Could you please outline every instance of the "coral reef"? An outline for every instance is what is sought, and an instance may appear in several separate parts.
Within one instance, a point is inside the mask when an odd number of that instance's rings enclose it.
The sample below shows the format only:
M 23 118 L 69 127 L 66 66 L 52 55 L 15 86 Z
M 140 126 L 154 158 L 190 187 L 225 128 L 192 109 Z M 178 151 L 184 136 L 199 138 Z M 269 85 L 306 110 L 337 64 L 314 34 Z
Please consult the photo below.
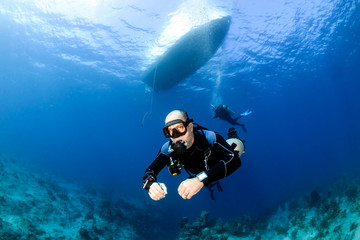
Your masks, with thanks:
M 0 240 L 48 240 L 53 239 L 66 240 L 70 239 L 81 240 L 102 240 L 173 239 L 164 230 L 161 220 L 162 215 L 156 216 L 148 216 L 149 206 L 139 207 L 129 203 L 120 198 L 110 197 L 98 190 L 79 186 L 69 181 L 39 171 L 11 158 L 0 156 Z M 338 239 L 343 240 L 360 239 L 360 181 L 342 179 L 335 184 L 324 189 L 313 189 L 299 197 L 285 202 L 272 211 L 260 216 L 255 217 L 244 215 L 235 220 L 229 220 L 225 221 L 220 218 L 214 217 L 207 211 L 203 211 L 199 217 L 193 220 L 182 218 L 179 222 L 180 231 L 176 239 L 181 240 L 261 240 L 276 239 L 311 240 L 315 239 L 328 240 Z
M 274 211 L 258 217 L 254 219 L 249 216 L 242 216 L 238 220 L 224 222 L 219 219 L 214 218 L 209 221 L 209 213 L 203 211 L 201 216 L 193 221 L 185 218 L 180 221 L 180 233 L 177 240 L 198 240 L 202 239 L 221 240 L 251 240 L 286 239 L 312 240 L 317 239 L 330 240 L 334 239 L 345 240 L 351 240 L 360 239 L 360 196 L 359 181 L 351 181 L 343 180 L 338 183 L 331 186 L 322 192 L 314 190 L 295 200 L 288 201 L 280 206 Z
M 97 190 L 84 188 L 56 177 L 48 175 L 30 167 L 19 161 L 0 155 L 0 239 L 13 240 L 20 240 L 24 239 L 31 240 L 45 240 L 56 239 L 65 240 L 69 239 L 88 240 L 102 239 L 106 240 L 119 239 L 148 239 L 159 234 L 159 230 L 149 224 L 146 212 L 120 199 L 112 199 Z

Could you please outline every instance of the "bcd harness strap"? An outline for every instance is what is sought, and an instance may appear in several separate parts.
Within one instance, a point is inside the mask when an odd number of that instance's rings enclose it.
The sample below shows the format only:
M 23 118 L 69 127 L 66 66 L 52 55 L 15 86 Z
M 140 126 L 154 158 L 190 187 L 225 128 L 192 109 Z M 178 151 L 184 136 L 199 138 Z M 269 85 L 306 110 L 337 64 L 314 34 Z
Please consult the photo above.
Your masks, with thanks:
M 207 144 L 207 148 L 204 151 L 204 159 L 205 169 L 207 170 L 209 169 L 208 165 L 208 161 L 211 154 L 211 148 L 215 142 L 216 140 L 216 136 L 215 132 L 210 131 L 206 128 L 194 123 L 196 125 L 195 129 L 199 129 L 201 131 L 203 138 Z M 210 192 L 210 196 L 212 200 L 215 200 L 213 187 L 215 187 L 216 186 L 218 191 L 221 192 L 223 192 L 223 190 L 221 186 L 219 181 L 217 181 L 207 185 L 206 187 Z M 186 170 L 191 178 L 194 177 Z M 203 131 L 206 130 L 208 131 Z
M 204 156 L 205 169 L 208 170 L 208 163 L 207 165 L 208 161 L 208 160 L 211 154 L 211 150 L 209 146 L 204 152 L 205 158 Z

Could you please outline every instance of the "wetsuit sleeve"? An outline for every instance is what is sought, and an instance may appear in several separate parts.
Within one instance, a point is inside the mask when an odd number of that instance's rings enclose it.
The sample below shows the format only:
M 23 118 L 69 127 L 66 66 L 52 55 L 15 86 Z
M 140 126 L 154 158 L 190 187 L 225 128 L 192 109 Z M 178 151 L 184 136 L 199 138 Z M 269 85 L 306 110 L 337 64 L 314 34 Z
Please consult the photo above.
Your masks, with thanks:
M 160 171 L 166 166 L 169 161 L 169 156 L 162 153 L 160 148 L 160 150 L 158 154 L 152 163 L 148 167 L 145 171 L 145 173 L 142 179 L 142 180 L 144 184 L 144 188 L 148 191 L 152 183 L 157 181 L 157 176 Z
M 203 181 L 205 186 L 213 182 L 221 179 L 226 177 L 231 174 L 241 166 L 241 161 L 239 157 L 221 135 L 216 134 L 216 140 L 211 150 L 212 153 L 217 161 L 210 169 L 206 171 L 208 178 Z

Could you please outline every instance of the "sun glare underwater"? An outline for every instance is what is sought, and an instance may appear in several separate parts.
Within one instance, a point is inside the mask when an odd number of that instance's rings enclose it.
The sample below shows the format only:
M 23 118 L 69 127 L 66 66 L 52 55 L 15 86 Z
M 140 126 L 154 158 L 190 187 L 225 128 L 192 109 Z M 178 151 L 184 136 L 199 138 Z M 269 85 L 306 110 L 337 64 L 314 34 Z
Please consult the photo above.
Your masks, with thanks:
M 0 2 L 0 158 L 23 161 L 53 176 L 59 176 L 105 192 L 108 196 L 120 198 L 160 221 L 153 221 L 170 236 L 177 236 L 179 222 L 183 217 L 196 218 L 206 211 L 213 217 L 231 220 L 243 215 L 259 216 L 272 211 L 285 202 L 313 190 L 317 191 L 342 179 L 355 180 L 359 176 L 360 116 L 360 0 L 311 0 L 243 1 L 193 0 L 168 1 L 62 0 L 13 0 Z M 238 121 L 246 125 L 246 133 L 240 126 L 234 126 L 245 143 L 245 153 L 241 156 L 242 166 L 230 176 L 221 180 L 223 192 L 215 192 L 216 201 L 211 199 L 207 190 L 202 190 L 190 200 L 183 200 L 177 193 L 178 184 L 188 176 L 184 173 L 173 177 L 165 168 L 157 177 L 168 186 L 168 196 L 160 201 L 152 201 L 142 186 L 141 178 L 165 141 L 162 130 L 167 113 L 174 109 L 184 109 L 195 122 L 226 137 L 231 124 L 214 117 L 211 105 L 227 104 L 237 115 L 248 110 L 252 113 Z M 0 222 L 12 223 L 4 212 L 0 217 Z M 181 53 L 183 57 L 181 65 L 174 65 Z M 0 192 L 0 201 L 11 198 Z M 78 231 L 85 238 L 84 231 Z

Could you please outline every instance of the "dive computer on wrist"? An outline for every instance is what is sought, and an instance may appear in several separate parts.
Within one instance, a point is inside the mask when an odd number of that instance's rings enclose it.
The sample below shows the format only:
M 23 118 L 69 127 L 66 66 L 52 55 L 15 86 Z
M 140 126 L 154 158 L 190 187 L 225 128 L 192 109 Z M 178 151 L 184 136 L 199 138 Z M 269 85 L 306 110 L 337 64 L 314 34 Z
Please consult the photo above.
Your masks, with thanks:
M 197 179 L 201 182 L 202 182 L 209 177 L 207 175 L 204 171 L 196 175 Z

